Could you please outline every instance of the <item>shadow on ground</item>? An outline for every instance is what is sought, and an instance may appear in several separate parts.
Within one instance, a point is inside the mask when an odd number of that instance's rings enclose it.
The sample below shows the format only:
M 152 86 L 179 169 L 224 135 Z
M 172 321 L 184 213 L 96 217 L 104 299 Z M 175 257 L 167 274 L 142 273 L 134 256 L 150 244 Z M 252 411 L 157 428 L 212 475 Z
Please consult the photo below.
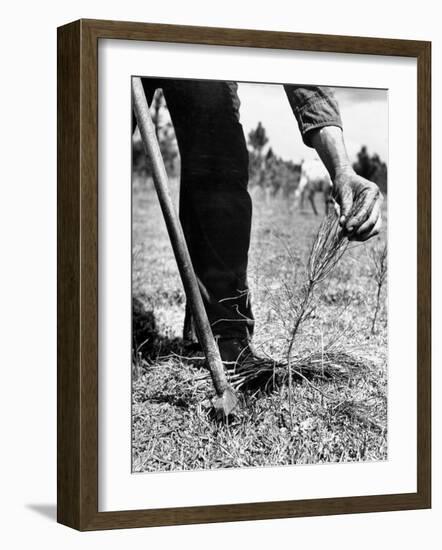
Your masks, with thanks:
M 56 521 L 57 513 L 57 508 L 55 504 L 26 504 L 25 507 L 30 510 L 39 514 L 44 517 L 53 521 Z
M 134 356 L 149 360 L 154 360 L 161 356 L 166 356 L 175 353 L 179 355 L 184 354 L 185 346 L 182 338 L 170 338 L 160 333 L 155 318 L 154 312 L 146 307 L 145 302 L 142 298 L 134 297 L 132 301 L 132 347 Z

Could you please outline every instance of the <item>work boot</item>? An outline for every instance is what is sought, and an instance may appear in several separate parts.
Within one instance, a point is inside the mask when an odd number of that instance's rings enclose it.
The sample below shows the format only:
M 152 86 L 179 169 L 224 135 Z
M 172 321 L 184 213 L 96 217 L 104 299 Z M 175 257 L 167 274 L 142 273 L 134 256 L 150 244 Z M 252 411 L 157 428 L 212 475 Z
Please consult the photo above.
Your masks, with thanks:
M 236 389 L 260 390 L 267 391 L 273 389 L 275 380 L 274 376 L 276 364 L 274 361 L 258 356 L 248 338 L 219 338 L 218 343 L 219 351 L 230 380 L 233 385 Z
M 218 338 L 217 341 L 222 361 L 231 365 L 240 365 L 247 361 L 251 361 L 260 359 L 256 355 L 248 338 L 239 338 L 232 337 L 228 338 Z

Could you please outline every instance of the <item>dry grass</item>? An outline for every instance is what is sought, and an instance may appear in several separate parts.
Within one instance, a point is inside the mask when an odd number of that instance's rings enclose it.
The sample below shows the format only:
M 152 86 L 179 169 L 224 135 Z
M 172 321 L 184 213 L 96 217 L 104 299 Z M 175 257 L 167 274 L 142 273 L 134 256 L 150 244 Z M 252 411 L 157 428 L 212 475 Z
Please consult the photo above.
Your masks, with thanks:
M 232 383 L 242 389 L 243 408 L 228 425 L 218 424 L 211 416 L 210 398 L 214 393 L 202 357 L 185 351 L 180 338 L 184 312 L 184 296 L 154 193 L 136 186 L 134 190 L 134 240 L 133 291 L 135 303 L 133 377 L 133 471 L 177 470 L 372 460 L 384 460 L 387 456 L 387 346 L 385 288 L 378 289 L 370 260 L 370 246 L 378 249 L 386 242 L 384 233 L 374 244 L 350 245 L 343 256 L 344 247 L 339 247 L 331 260 L 323 257 L 332 237 L 342 243 L 337 232 L 319 230 L 321 220 L 308 213 L 303 215 L 277 199 L 267 202 L 259 196 L 254 196 L 254 222 L 250 260 L 250 283 L 256 321 L 255 347 L 266 360 L 262 368 L 269 374 L 267 392 L 247 387 L 244 373 L 231 376 Z M 288 355 L 288 347 L 309 284 L 314 282 Z M 376 333 L 371 333 L 373 315 L 377 307 Z

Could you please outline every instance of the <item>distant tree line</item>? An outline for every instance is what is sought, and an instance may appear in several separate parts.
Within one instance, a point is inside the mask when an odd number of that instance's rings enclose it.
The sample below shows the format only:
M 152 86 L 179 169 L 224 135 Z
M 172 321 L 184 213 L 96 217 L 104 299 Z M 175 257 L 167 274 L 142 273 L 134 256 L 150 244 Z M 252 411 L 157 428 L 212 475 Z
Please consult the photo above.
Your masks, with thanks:
M 249 155 L 249 185 L 252 187 L 256 186 L 265 192 L 267 197 L 273 197 L 279 194 L 287 198 L 298 187 L 301 166 L 290 161 L 286 161 L 274 154 L 273 149 L 270 147 L 265 155 L 263 150 L 269 140 L 266 131 L 261 122 L 259 122 L 256 128 L 251 130 L 248 135 Z
M 299 183 L 301 169 L 301 165 L 291 161 L 287 161 L 276 155 L 271 147 L 265 152 L 265 147 L 269 142 L 269 138 L 263 125 L 260 121 L 255 129 L 251 130 L 248 135 L 249 161 L 249 186 L 261 189 L 267 197 L 273 197 L 279 194 L 284 197 L 290 196 L 296 189 Z M 157 90 L 151 103 L 151 114 L 156 130 L 158 140 L 167 171 L 170 177 L 176 177 L 179 172 L 179 152 L 173 126 L 169 118 L 165 116 L 167 109 L 162 90 Z M 387 164 L 380 159 L 379 154 L 370 155 L 365 144 L 358 153 L 356 161 L 353 165 L 354 170 L 360 175 L 378 184 L 383 193 L 387 194 Z M 151 174 L 150 163 L 144 152 L 142 141 L 138 135 L 133 139 L 132 160 L 134 173 L 147 176 Z
M 167 172 L 170 178 L 178 175 L 179 169 L 179 152 L 174 129 L 172 124 L 169 118 L 165 116 L 167 112 L 167 108 L 163 93 L 161 89 L 157 89 L 152 100 L 150 108 L 151 117 L 154 124 L 158 141 Z M 133 172 L 137 174 L 146 176 L 152 173 L 150 161 L 146 155 L 144 149 L 140 136 L 137 131 L 133 139 L 132 154 L 132 162 Z
M 360 175 L 376 183 L 379 187 L 382 193 L 386 194 L 388 190 L 388 172 L 386 163 L 381 160 L 378 154 L 369 155 L 368 151 L 366 146 L 362 146 L 357 155 L 357 160 L 353 165 L 354 170 Z

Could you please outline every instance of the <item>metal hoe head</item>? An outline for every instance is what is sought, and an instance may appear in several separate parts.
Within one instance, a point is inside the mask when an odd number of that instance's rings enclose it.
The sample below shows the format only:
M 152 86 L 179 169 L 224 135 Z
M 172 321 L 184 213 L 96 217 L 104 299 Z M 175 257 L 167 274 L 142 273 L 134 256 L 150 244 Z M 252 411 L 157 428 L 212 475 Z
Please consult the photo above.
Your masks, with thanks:
M 213 398 L 212 403 L 214 410 L 216 418 L 219 420 L 225 421 L 239 406 L 239 402 L 238 398 L 234 392 L 230 387 L 227 387 L 221 396 L 217 396 Z

